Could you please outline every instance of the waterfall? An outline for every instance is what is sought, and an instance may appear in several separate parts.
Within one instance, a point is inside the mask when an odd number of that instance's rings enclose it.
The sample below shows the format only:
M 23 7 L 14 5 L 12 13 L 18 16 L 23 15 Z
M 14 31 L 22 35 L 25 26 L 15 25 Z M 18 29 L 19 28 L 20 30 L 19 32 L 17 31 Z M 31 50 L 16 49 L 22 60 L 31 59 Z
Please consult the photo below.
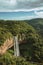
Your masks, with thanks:
M 15 36 L 14 39 L 14 55 L 16 56 L 20 56 L 19 49 L 19 47 L 18 36 Z

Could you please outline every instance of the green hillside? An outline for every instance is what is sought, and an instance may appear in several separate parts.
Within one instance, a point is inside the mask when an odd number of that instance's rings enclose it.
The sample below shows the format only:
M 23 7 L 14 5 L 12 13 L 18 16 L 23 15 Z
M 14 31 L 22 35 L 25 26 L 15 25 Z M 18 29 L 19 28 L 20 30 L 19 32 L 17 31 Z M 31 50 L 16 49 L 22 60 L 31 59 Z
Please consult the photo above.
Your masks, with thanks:
M 43 44 L 42 37 L 43 33 L 42 35 L 43 31 L 43 19 L 32 19 L 34 20 L 24 21 L 14 21 L 10 20 L 4 21 L 6 20 L 0 20 L 0 46 L 2 46 L 6 39 L 8 39 L 12 38 L 16 35 L 18 35 L 18 40 L 21 36 L 22 42 L 21 41 L 19 45 L 20 51 L 20 57 L 14 57 L 14 49 L 13 48 L 15 47 L 13 47 L 6 51 L 6 53 L 2 55 L 0 55 L 0 65 L 43 65 Z M 40 30 L 39 32 L 39 28 L 40 26 Z
M 34 27 L 37 31 L 40 35 L 41 33 L 42 38 L 43 36 L 43 19 L 39 19 L 41 18 L 37 19 L 33 19 L 28 21 L 28 23 Z
M 23 32 L 23 34 L 30 33 L 30 32 L 35 33 L 35 29 L 31 26 L 25 22 L 21 21 L 22 22 L 18 21 L 6 21 L 0 20 L 0 39 L 1 40 L 0 43 L 1 46 L 1 42 L 5 42 L 3 41 L 10 37 L 14 36 L 18 34 L 19 35 L 20 33 L 20 36 Z M 2 37 L 3 38 L 1 38 L 1 37 Z

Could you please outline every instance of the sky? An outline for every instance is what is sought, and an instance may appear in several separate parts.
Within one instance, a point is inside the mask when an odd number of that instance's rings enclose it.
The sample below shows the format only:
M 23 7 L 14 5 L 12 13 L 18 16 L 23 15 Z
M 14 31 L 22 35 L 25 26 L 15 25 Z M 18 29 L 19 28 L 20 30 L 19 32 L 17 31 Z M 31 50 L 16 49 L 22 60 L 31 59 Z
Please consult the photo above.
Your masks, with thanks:
M 23 20 L 37 18 L 43 18 L 43 0 L 0 0 L 0 19 L 9 20 Z

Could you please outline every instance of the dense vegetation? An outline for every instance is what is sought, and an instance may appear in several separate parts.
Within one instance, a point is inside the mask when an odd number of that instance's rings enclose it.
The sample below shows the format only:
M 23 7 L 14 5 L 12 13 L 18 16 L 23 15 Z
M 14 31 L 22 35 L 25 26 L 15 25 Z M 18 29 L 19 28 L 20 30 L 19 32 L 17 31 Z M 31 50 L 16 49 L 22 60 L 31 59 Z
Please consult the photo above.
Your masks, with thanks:
M 43 19 L 34 19 L 34 20 L 29 20 L 29 21 L 27 20 L 27 21 L 9 21 L 9 20 L 5 21 L 4 20 L 0 20 L 0 47 L 3 43 L 5 40 L 16 35 L 18 35 L 19 36 L 19 39 L 21 37 L 22 38 L 22 41 L 19 46 L 20 47 L 20 55 L 21 57 L 18 58 L 18 57 L 15 57 L 13 56 L 13 47 L 11 49 L 9 49 L 8 52 L 3 55 L 3 56 L 0 56 L 0 63 L 1 65 L 39 65 L 40 64 L 40 65 L 43 65 L 43 39 L 42 36 L 43 36 L 42 32 L 43 33 Z M 30 63 L 30 62 L 33 62 L 33 63 Z M 33 64 L 35 62 L 36 64 Z M 39 29 L 40 29 L 40 32 Z M 21 58 L 24 57 L 24 58 Z M 12 57 L 14 57 L 12 58 Z M 24 58 L 26 58 L 24 59 Z M 29 61 L 27 62 L 27 61 Z M 26 60 L 25 59 L 26 59 Z M 40 63 L 41 63 L 41 64 Z
M 27 22 L 35 28 L 40 35 L 41 33 L 42 38 L 43 36 L 43 19 L 34 19 L 27 21 Z
M 2 56 L 0 56 L 0 65 L 37 65 L 33 63 L 33 64 L 29 62 L 25 61 L 27 60 L 22 57 L 16 57 L 7 52 L 7 53 Z

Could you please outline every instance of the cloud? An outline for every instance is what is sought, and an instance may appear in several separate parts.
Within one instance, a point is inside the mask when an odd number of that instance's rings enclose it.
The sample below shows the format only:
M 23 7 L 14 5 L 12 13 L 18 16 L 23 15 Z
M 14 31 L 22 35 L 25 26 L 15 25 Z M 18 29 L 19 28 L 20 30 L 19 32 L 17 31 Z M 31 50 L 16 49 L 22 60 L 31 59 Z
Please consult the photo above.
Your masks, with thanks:
M 28 20 L 33 19 L 38 17 L 36 16 L 20 16 L 22 17 L 18 17 L 18 19 L 16 19 L 16 20 L 20 19 L 18 20 Z
M 17 0 L 20 2 L 37 2 L 37 0 Z
M 29 10 L 27 9 L 32 9 L 40 7 L 43 7 L 43 0 L 0 0 L 0 11 L 7 11 L 5 10 L 9 11 L 20 10 L 27 10 L 25 9 Z
M 17 4 L 17 1 L 15 0 L 10 0 L 8 1 L 11 6 L 12 4 L 12 6 Z
M 36 15 L 37 16 L 40 18 L 43 18 L 43 11 L 39 11 L 38 13 L 38 11 L 34 11 L 34 12 Z
M 1 9 L 0 12 L 18 12 L 22 11 L 25 12 L 36 11 L 43 11 L 43 7 L 36 7 L 38 8 L 26 9 L 19 9 L 11 10 L 5 9 Z
M 17 1 L 16 3 L 16 0 L 2 0 L 4 1 L 0 0 L 0 2 L 1 6 L 6 5 L 8 6 L 11 5 L 16 5 Z M 8 5 L 8 4 L 9 4 L 10 5 Z

